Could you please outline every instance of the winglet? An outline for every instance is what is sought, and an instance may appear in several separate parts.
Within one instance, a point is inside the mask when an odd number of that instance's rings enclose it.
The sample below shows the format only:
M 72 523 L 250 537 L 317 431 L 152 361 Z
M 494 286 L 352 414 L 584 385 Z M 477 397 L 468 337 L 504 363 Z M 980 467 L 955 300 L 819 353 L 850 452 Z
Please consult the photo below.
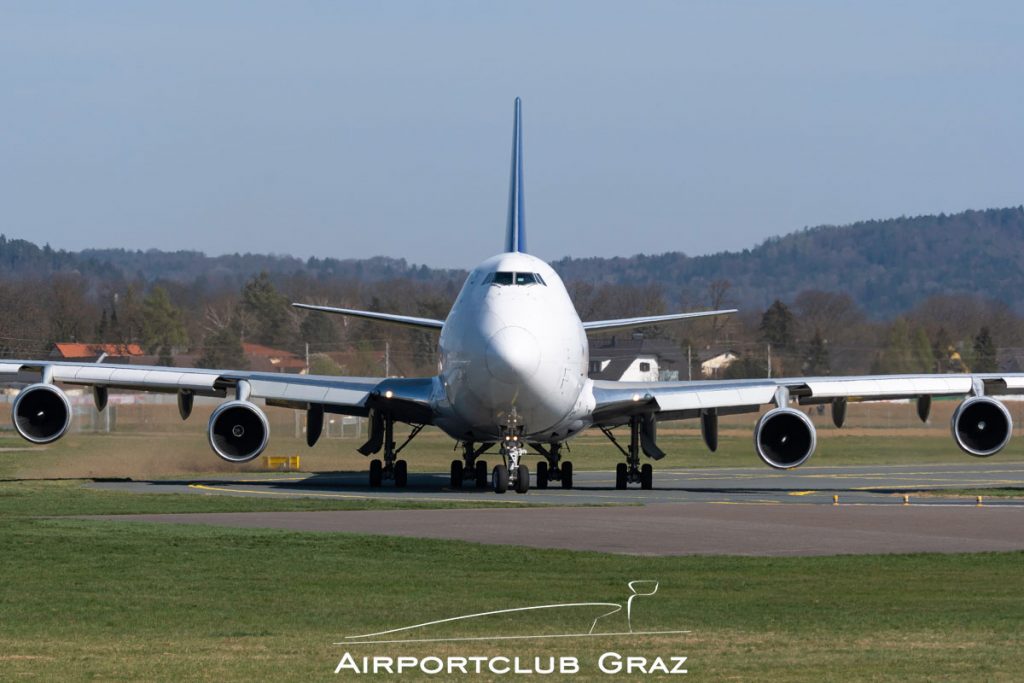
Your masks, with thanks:
M 514 122 L 508 214 L 505 247 L 505 252 L 526 252 L 526 243 L 524 217 L 523 176 L 521 110 L 521 100 L 517 96 L 514 107 Z

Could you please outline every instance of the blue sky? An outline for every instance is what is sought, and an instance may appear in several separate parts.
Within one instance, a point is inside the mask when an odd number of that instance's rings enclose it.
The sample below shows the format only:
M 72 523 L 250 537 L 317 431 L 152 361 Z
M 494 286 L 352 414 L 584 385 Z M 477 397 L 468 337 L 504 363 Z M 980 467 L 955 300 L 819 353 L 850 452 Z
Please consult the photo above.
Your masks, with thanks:
M 63 248 L 114 247 L 268 252 L 345 258 L 387 254 L 437 266 L 467 267 L 500 250 L 504 226 L 513 98 L 524 98 L 526 217 L 531 251 L 543 257 L 624 255 L 675 250 L 696 254 L 753 246 L 765 238 L 809 225 L 1024 204 L 1024 5 L 1012 2 L 287 2 L 0 2 L 0 232 Z

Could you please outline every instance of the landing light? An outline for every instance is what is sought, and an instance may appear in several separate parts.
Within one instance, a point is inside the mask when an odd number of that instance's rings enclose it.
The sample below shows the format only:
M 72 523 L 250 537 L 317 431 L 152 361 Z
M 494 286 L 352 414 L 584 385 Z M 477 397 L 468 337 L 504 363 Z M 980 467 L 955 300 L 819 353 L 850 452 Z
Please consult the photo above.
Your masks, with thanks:
M 636 402 L 640 401 L 641 397 L 640 394 L 636 393 L 638 394 L 634 394 L 632 398 L 633 401 Z
M 389 389 L 390 390 L 386 390 L 384 394 L 385 398 L 389 399 L 393 397 L 393 391 Z

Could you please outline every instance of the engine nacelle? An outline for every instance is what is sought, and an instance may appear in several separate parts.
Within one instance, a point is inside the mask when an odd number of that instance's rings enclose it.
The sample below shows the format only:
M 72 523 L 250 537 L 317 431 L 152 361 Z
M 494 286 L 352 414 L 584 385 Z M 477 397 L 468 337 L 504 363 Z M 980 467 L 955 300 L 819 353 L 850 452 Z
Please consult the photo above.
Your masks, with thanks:
M 72 410 L 69 400 L 62 390 L 51 384 L 35 384 L 23 389 L 14 400 L 11 411 L 13 424 L 18 433 L 25 439 L 36 444 L 47 444 L 60 439 L 67 431 L 71 425 Z
M 265 415 L 256 405 L 248 401 L 234 400 L 222 404 L 215 409 L 211 416 L 208 429 L 208 436 L 211 447 L 218 456 L 227 461 L 235 463 L 249 462 L 259 456 L 267 446 L 269 439 L 269 424 Z
M 966 399 L 954 411 L 951 422 L 952 434 L 959 447 L 968 454 L 977 457 L 988 457 L 1002 450 L 1008 443 L 1012 434 L 1012 418 L 1006 406 L 1000 401 L 984 396 L 975 396 Z
M 816 431 L 811 421 L 803 412 L 783 406 L 769 411 L 758 420 L 754 434 L 755 447 L 758 455 L 766 464 L 777 469 L 791 469 L 799 466 L 812 456 L 816 446 Z

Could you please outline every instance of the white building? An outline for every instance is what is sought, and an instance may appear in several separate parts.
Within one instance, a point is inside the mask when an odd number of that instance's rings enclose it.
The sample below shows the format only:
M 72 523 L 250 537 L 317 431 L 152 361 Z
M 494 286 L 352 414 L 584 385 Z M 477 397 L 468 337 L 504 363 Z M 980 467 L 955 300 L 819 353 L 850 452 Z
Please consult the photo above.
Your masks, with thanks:
M 606 340 L 594 342 L 590 350 L 590 367 L 589 376 L 593 379 L 604 379 L 620 381 L 653 381 L 678 379 L 678 370 L 666 367 L 675 362 L 679 354 L 678 348 L 669 341 L 654 339 L 646 339 L 639 335 L 623 339 L 616 336 Z

